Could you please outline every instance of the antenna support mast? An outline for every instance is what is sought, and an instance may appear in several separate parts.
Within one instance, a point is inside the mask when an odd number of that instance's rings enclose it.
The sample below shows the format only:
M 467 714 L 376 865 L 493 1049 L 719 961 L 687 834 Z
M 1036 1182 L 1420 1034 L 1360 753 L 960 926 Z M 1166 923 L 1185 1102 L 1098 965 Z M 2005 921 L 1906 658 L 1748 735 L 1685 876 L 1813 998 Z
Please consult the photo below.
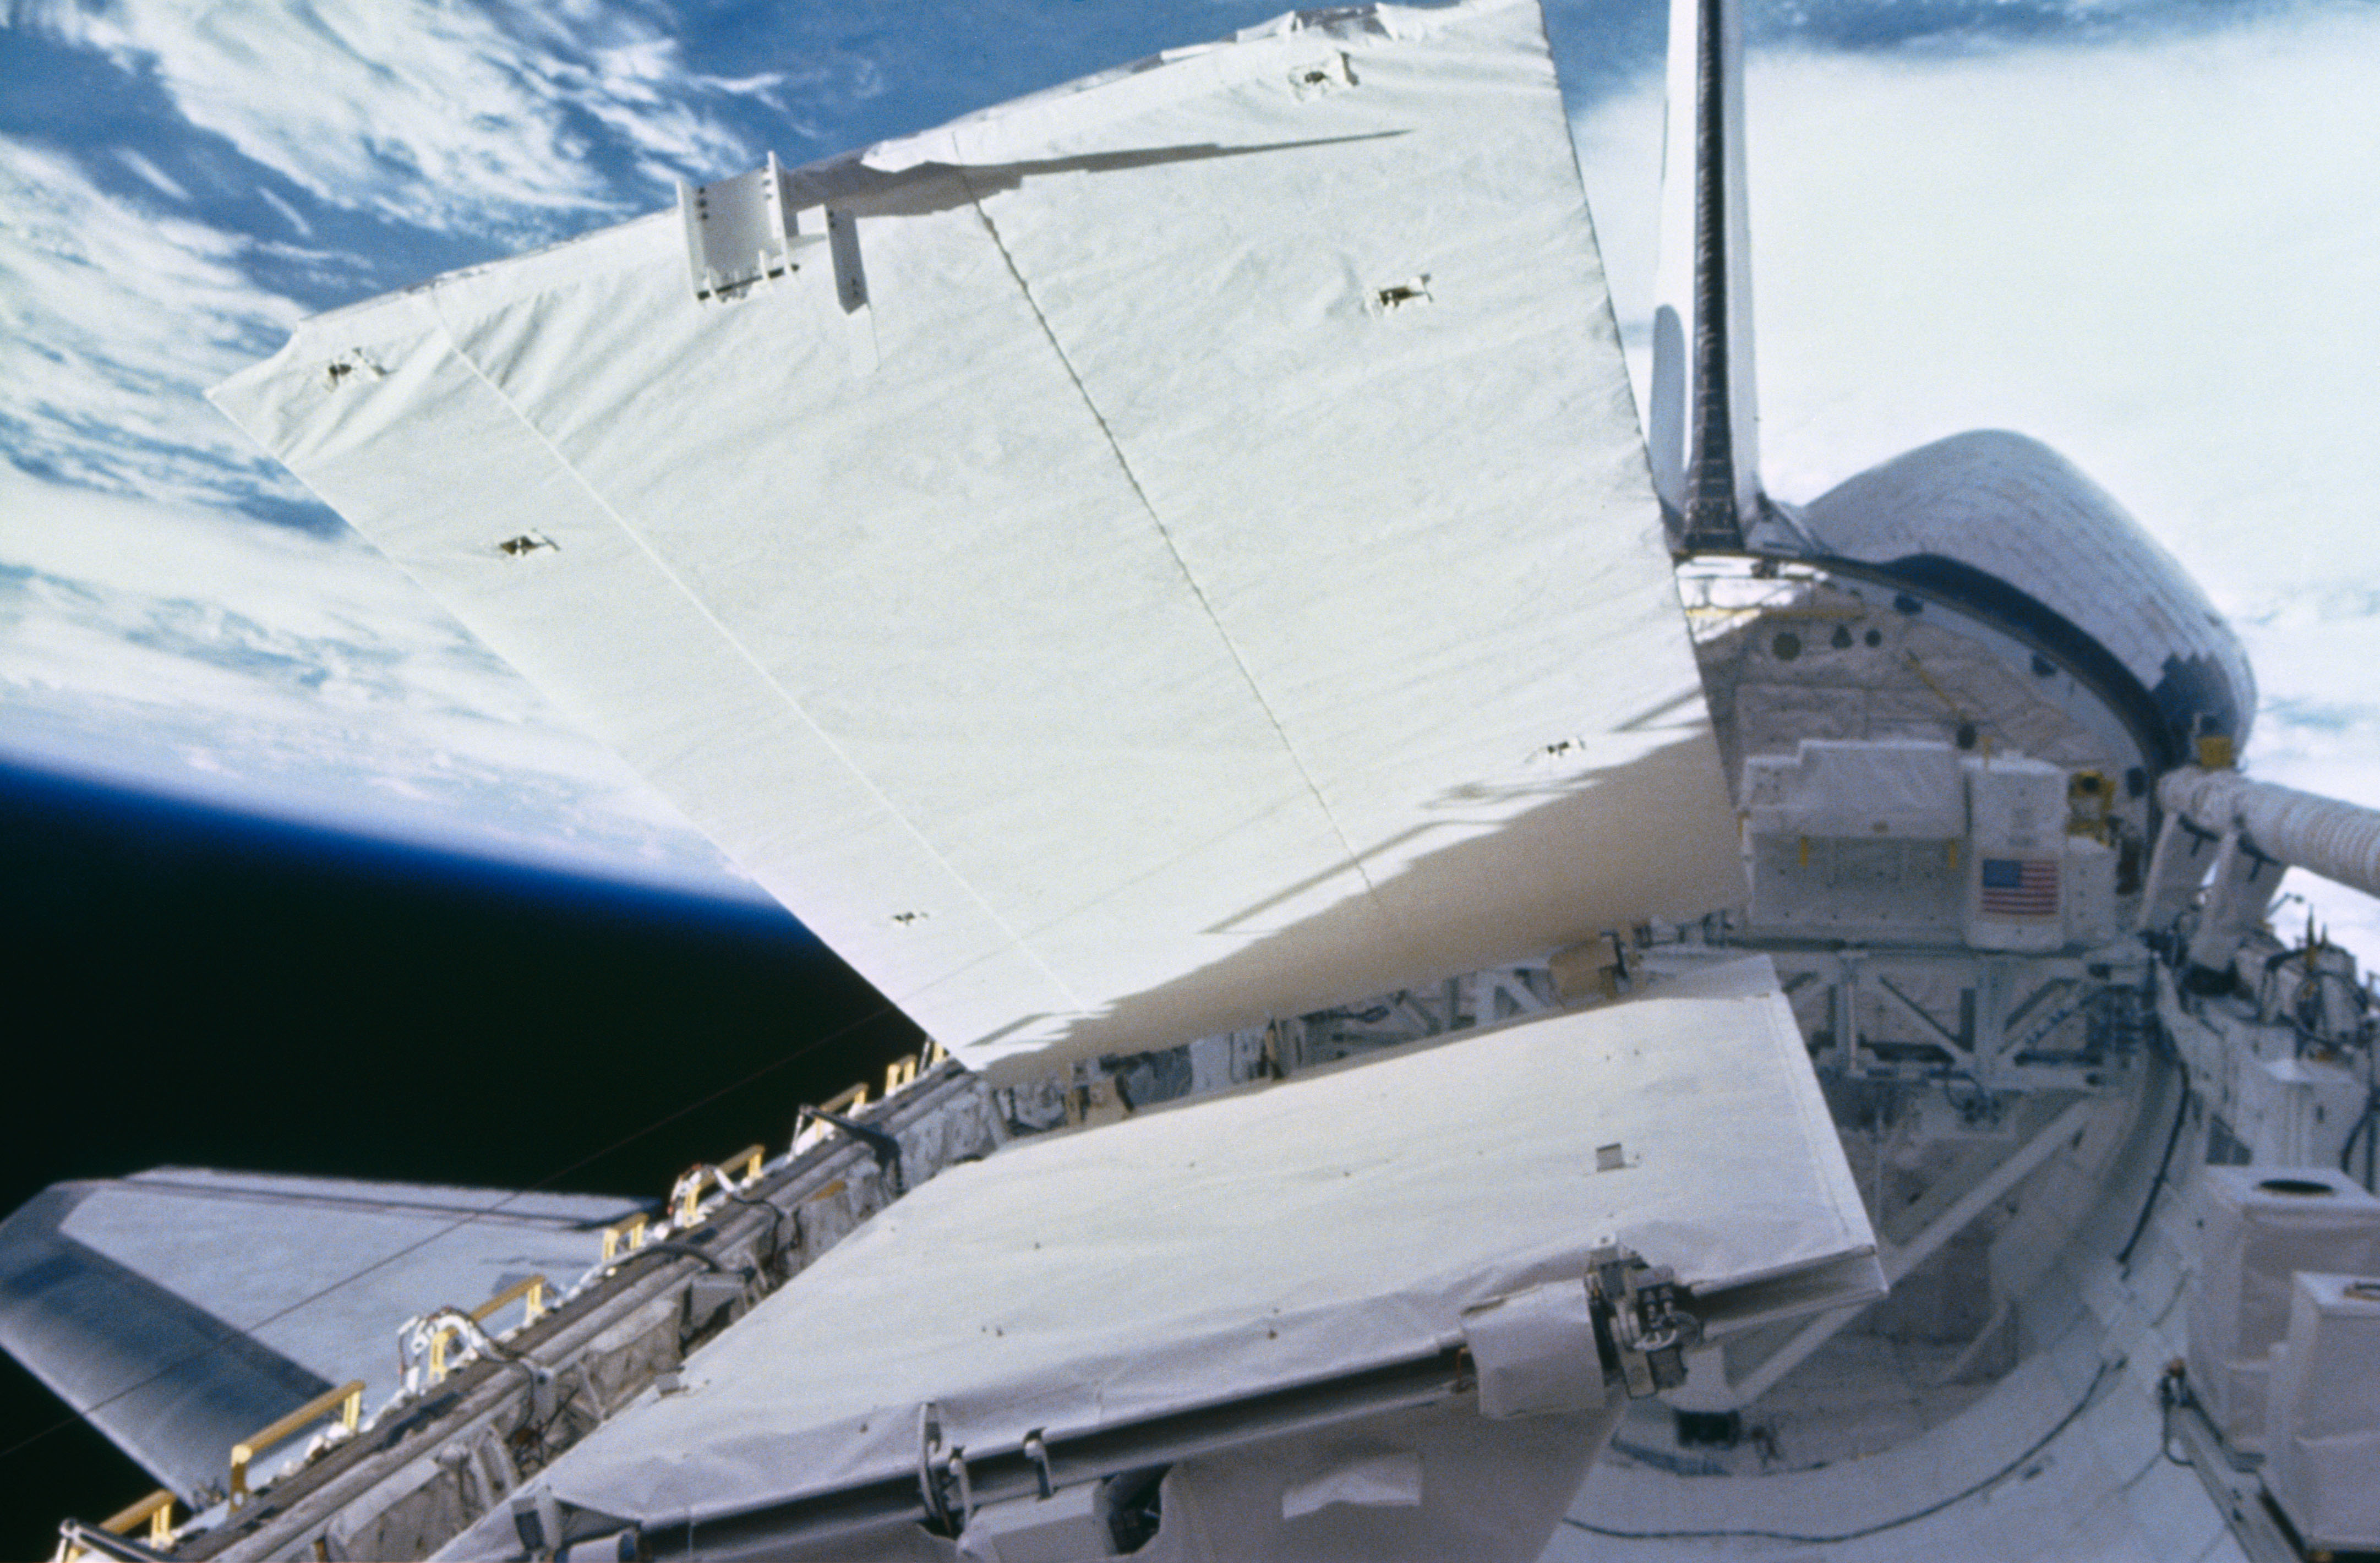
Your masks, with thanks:
M 1749 551 L 1763 523 L 1779 519 L 1758 481 L 1743 132 L 1742 0 L 1673 0 L 1669 67 L 1669 106 L 1649 436 L 1656 483 L 1670 522 L 1673 546 L 1681 552 Z

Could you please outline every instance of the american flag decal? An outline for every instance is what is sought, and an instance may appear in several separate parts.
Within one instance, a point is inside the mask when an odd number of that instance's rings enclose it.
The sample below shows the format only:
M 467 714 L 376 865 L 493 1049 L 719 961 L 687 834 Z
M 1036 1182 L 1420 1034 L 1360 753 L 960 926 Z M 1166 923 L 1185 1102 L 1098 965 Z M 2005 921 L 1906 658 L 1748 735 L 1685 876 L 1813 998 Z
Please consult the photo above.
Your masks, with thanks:
M 2046 858 L 2002 858 L 1986 856 L 1980 863 L 1982 914 L 1991 916 L 2024 918 L 2052 917 L 2058 912 L 2058 866 L 2057 860 Z

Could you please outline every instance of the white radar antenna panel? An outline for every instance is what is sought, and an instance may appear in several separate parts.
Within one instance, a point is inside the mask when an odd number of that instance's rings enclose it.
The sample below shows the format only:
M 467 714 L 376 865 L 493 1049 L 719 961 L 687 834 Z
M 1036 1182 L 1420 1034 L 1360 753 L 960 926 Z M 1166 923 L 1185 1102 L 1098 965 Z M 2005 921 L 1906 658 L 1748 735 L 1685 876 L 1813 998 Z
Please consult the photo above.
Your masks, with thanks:
M 619 751 L 747 872 L 963 1060 L 1126 1050 L 1232 1029 L 1581 940 L 1601 929 L 1742 903 L 1737 842 L 1543 25 L 1535 5 L 1495 0 L 1439 9 L 1314 13 L 1010 104 L 848 157 L 686 192 L 682 208 L 307 321 L 279 355 L 218 389 L 217 404 L 589 730 Z

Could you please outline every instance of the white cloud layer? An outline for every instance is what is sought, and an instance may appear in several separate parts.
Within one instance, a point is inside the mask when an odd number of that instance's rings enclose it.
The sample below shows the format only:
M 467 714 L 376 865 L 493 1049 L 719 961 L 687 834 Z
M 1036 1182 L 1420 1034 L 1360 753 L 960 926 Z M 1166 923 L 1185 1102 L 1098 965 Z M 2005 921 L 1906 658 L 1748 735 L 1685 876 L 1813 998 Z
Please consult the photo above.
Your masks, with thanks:
M 348 0 L 196 7 L 165 0 L 29 0 L 9 20 L 55 45 L 98 52 L 135 81 L 152 81 L 179 121 L 146 126 L 157 148 L 0 137 L 0 443 L 18 468 L 0 479 L 0 756 L 367 832 L 743 897 L 753 892 L 616 760 L 582 738 L 378 556 L 351 539 L 326 540 L 226 515 L 227 504 L 308 504 L 309 495 L 201 400 L 204 389 L 276 347 L 304 310 L 259 277 L 299 275 L 349 289 L 382 262 L 314 231 L 342 212 L 381 224 L 346 231 L 449 248 L 471 235 L 509 248 L 665 200 L 671 180 L 740 168 L 751 154 L 704 106 L 779 88 L 777 74 L 723 82 L 683 73 L 675 42 L 641 11 L 587 1 L 510 6 Z M 244 227 L 248 196 L 261 197 L 269 236 Z M 196 188 L 175 153 L 194 159 L 216 184 Z M 232 166 L 213 135 L 250 162 Z
M 0 430 L 61 479 L 97 488 L 199 501 L 259 491 L 297 498 L 298 487 L 200 399 L 203 388 L 276 346 L 301 314 L 296 306 L 251 285 L 238 264 L 250 241 L 202 224 L 168 216 L 103 192 L 71 159 L 0 137 Z
M 159 791 L 368 834 L 736 897 L 759 895 L 618 759 L 576 733 L 527 685 L 369 547 L 178 507 L 50 485 L 0 470 L 0 758 L 145 785 Z
M 239 152 L 331 205 L 364 209 L 421 226 L 546 237 L 552 212 L 620 212 L 625 191 L 596 163 L 587 119 L 613 133 L 649 188 L 680 176 L 712 177 L 741 165 L 747 150 L 688 100 L 707 92 L 766 91 L 772 78 L 735 83 L 688 79 L 672 38 L 638 11 L 593 0 L 460 6 L 430 0 L 302 0 L 282 5 L 191 5 L 179 0 L 29 0 L 18 19 L 61 42 L 101 51 L 125 69 L 151 72 L 191 125 L 224 136 Z

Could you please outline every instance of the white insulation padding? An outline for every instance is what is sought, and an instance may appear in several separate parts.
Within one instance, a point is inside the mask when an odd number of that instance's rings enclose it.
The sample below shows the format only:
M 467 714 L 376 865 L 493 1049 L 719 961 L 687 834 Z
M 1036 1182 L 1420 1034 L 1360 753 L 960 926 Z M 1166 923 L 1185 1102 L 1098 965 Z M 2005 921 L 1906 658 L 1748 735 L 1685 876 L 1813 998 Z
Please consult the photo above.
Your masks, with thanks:
M 2380 1267 L 2380 1200 L 2332 1168 L 2208 1167 L 2203 1176 L 2199 1268 L 2192 1280 L 2187 1317 L 2190 1375 L 2201 1404 L 2224 1438 L 2239 1449 L 2263 1450 L 2271 1349 L 2282 1340 L 2289 1327 L 2293 1273 Z
M 1743 900 L 1732 824 L 1541 17 L 1526 0 L 1480 0 L 1442 9 L 1345 9 L 1273 25 L 783 176 L 796 231 L 833 240 L 795 252 L 798 269 L 704 302 L 689 285 L 684 223 L 671 212 L 305 322 L 281 354 L 217 389 L 216 403 L 587 729 L 616 749 L 735 862 L 965 1061 L 1054 1047 L 1074 1057 L 1164 1045 L 1548 951 L 1652 916 L 1689 917 Z
M 2159 782 L 2159 799 L 2165 809 L 2183 815 L 2201 829 L 2219 836 L 2236 827 L 2261 854 L 2371 895 L 2380 896 L 2380 811 L 2250 779 L 2235 770 L 2206 770 L 2192 767 L 2168 772 Z
M 1431 1355 L 1464 1340 L 1464 1310 L 1548 1282 L 1579 1283 L 1596 1246 L 1614 1239 L 1698 1286 L 1814 1276 L 1796 1306 L 1812 1312 L 1879 1293 L 1872 1233 L 1791 1012 L 1763 957 L 1754 991 L 1642 1000 L 1535 1020 L 1418 1051 L 1011 1147 L 947 1171 L 874 1218 L 687 1363 L 681 1392 L 638 1403 L 554 1462 L 546 1476 L 561 1498 L 650 1523 L 715 1515 L 915 1472 L 921 1405 L 934 1403 L 946 1440 L 981 1453 L 1017 1447 L 1036 1428 L 1052 1440 Z M 1293 1472 L 1271 1472 L 1268 1525 L 1296 1503 L 1347 1503 L 1383 1485 L 1377 1472 L 1290 1497 Z
M 1755 755 L 1745 760 L 1742 798 L 1749 829 L 1755 835 L 1947 841 L 1967 835 L 1966 778 L 1959 753 L 1945 743 L 1908 741 L 1871 742 L 1803 739 L 1793 756 Z
M 2275 1352 L 2268 1404 L 2265 1484 L 2311 1546 L 2340 1550 L 2380 1550 L 2380 1277 L 2300 1272 L 2293 1278 L 2286 1345 Z

